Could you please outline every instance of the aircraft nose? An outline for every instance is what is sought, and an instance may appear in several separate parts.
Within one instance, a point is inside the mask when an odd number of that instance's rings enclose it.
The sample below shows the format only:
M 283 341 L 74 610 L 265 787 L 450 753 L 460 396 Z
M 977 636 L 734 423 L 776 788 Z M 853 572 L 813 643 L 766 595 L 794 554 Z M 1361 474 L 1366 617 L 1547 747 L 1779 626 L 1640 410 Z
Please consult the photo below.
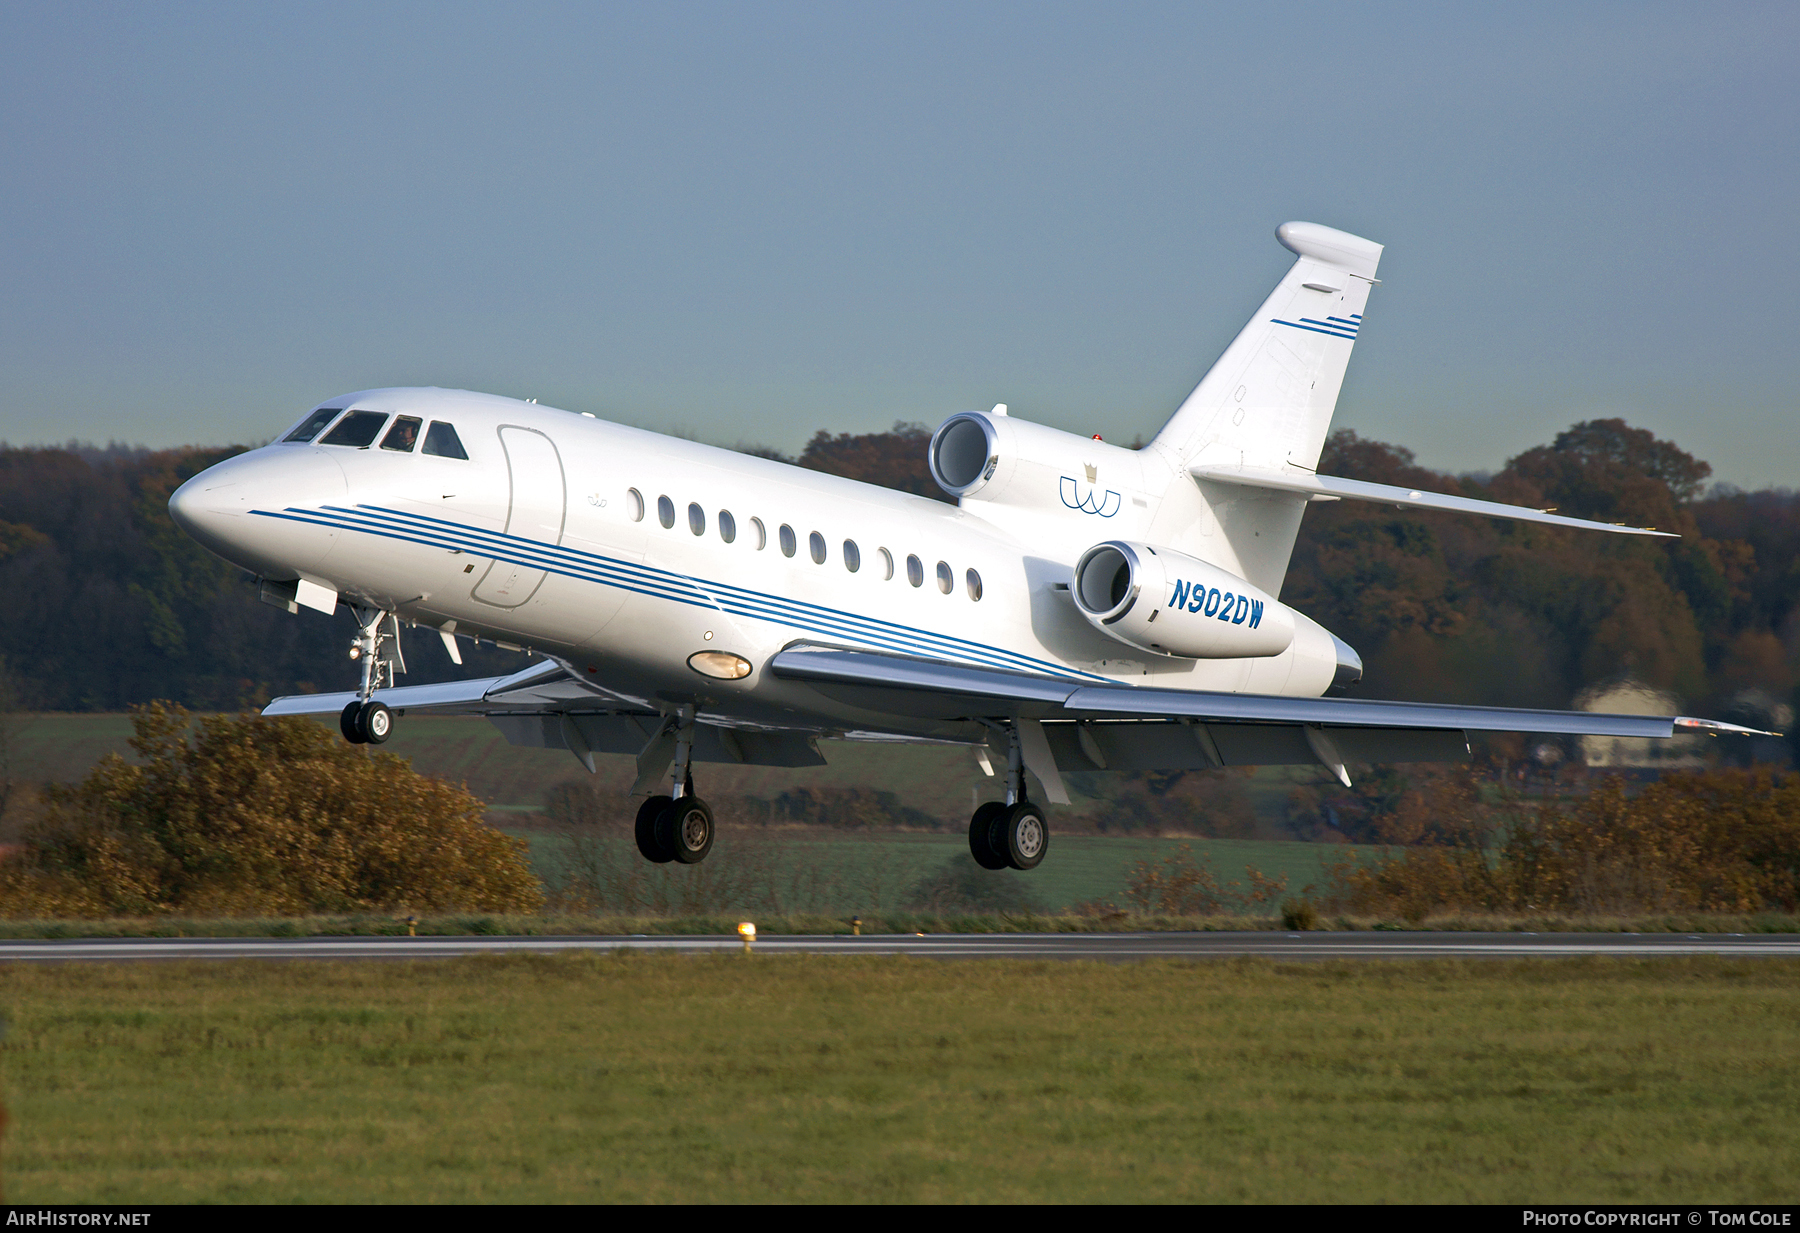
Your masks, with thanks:
M 180 528 L 210 551 L 228 561 L 259 574 L 279 577 L 314 566 L 329 550 L 336 536 L 329 531 L 281 517 L 292 506 L 341 501 L 346 495 L 345 477 L 337 462 L 316 449 L 267 447 L 224 461 L 192 477 L 171 495 L 168 505 L 171 517 Z
M 218 468 L 214 467 L 194 476 L 177 488 L 169 499 L 168 506 L 172 518 L 180 528 L 191 536 L 198 538 L 203 537 L 206 518 L 212 504 L 207 494 L 207 481 Z

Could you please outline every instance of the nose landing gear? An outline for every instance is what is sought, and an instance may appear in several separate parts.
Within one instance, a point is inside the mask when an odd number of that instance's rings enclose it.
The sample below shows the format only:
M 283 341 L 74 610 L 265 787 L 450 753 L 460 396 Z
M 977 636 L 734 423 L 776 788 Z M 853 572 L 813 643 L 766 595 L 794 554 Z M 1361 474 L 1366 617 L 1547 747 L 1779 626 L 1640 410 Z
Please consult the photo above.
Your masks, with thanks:
M 357 699 L 346 706 L 340 716 L 340 728 L 346 740 L 353 744 L 380 744 L 386 742 L 393 730 L 394 714 L 386 705 L 372 700 L 372 695 L 377 689 L 393 687 L 395 671 L 406 671 L 399 647 L 399 626 L 396 616 L 381 610 L 352 606 L 361 628 L 349 654 L 361 662 L 362 680 Z
M 394 720 L 393 712 L 384 704 L 371 701 L 353 701 L 345 707 L 340 716 L 340 728 L 347 741 L 353 744 L 382 744 L 391 736 Z
M 1026 799 L 1022 749 L 1017 724 L 1007 726 L 1008 742 L 1007 796 L 1004 802 L 987 802 L 976 809 L 970 823 L 969 842 L 972 856 L 982 868 L 993 870 L 1008 868 L 1028 870 L 1040 864 L 1048 848 L 1049 830 L 1043 811 Z

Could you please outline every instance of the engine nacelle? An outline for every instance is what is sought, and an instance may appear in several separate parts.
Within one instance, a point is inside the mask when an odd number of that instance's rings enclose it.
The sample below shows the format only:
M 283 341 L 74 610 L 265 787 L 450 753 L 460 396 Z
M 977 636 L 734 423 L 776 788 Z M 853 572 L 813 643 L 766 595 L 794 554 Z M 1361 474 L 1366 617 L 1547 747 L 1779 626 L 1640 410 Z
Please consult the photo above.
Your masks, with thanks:
M 1126 644 L 1163 655 L 1201 659 L 1269 657 L 1284 653 L 1294 641 L 1296 624 L 1294 612 L 1253 585 L 1220 568 L 1181 553 L 1124 541 L 1107 541 L 1088 549 L 1075 567 L 1070 590 L 1078 608 L 1097 629 Z
M 996 412 L 969 412 L 950 417 L 935 431 L 928 448 L 929 467 L 940 488 L 960 500 L 1055 511 L 1064 509 L 1111 519 L 1136 498 L 1143 505 L 1145 466 L 1141 453 Z

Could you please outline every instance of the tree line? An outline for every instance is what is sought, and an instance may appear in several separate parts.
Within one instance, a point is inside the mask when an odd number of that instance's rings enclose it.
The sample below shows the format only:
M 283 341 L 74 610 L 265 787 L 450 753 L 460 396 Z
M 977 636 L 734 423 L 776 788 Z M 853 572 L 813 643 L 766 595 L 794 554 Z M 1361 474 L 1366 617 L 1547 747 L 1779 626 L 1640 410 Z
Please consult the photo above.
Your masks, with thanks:
M 1320 470 L 1327 474 L 1453 493 L 1677 532 L 1679 541 L 1608 535 L 1350 502 L 1309 506 L 1282 598 L 1339 634 L 1365 657 L 1363 696 L 1562 708 L 1586 687 L 1625 676 L 1676 694 L 1689 711 L 1765 724 L 1791 719 L 1800 658 L 1800 496 L 1785 488 L 1750 492 L 1708 483 L 1712 468 L 1680 447 L 1617 419 L 1576 424 L 1490 475 L 1452 476 L 1421 467 L 1410 450 L 1339 430 L 1328 442 Z M 167 516 L 167 497 L 187 478 L 246 447 L 165 449 L 0 447 L 0 584 L 7 599 L 0 646 L 20 706 L 47 711 L 117 710 L 159 698 L 209 712 L 259 705 L 275 694 L 352 687 L 349 618 L 294 617 L 259 602 L 251 579 L 198 547 Z M 922 495 L 941 497 L 925 467 L 926 428 L 903 422 L 884 434 L 816 434 L 793 463 Z M 517 655 L 483 647 L 456 670 L 433 639 L 412 638 L 406 648 L 416 680 L 492 674 L 521 665 Z

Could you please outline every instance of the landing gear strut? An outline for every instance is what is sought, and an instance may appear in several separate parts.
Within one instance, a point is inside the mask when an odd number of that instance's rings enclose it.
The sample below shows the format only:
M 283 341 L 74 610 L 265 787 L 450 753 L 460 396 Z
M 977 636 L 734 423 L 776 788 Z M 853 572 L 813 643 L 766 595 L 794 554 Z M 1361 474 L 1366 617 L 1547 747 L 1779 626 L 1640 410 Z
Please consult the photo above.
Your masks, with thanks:
M 986 802 L 975 811 L 970 823 L 969 842 L 972 856 L 981 867 L 992 870 L 1007 868 L 1025 870 L 1036 868 L 1048 850 L 1049 830 L 1043 811 L 1026 799 L 1022 749 L 1017 724 L 1007 725 L 1008 760 L 1005 802 Z
M 371 699 L 375 690 L 393 687 L 396 668 L 405 671 L 400 655 L 398 620 L 383 610 L 352 606 L 361 630 L 351 646 L 351 657 L 361 662 L 362 680 L 357 699 L 346 706 L 340 716 L 340 728 L 346 740 L 353 744 L 380 744 L 386 742 L 393 730 L 394 714 L 386 705 Z
M 694 707 L 687 705 L 680 708 L 676 718 L 676 750 L 672 766 L 673 796 L 652 796 L 640 806 L 635 824 L 635 837 L 640 853 L 654 863 L 698 864 L 711 852 L 715 834 L 714 818 L 710 807 L 695 794 L 691 770 L 694 729 Z

